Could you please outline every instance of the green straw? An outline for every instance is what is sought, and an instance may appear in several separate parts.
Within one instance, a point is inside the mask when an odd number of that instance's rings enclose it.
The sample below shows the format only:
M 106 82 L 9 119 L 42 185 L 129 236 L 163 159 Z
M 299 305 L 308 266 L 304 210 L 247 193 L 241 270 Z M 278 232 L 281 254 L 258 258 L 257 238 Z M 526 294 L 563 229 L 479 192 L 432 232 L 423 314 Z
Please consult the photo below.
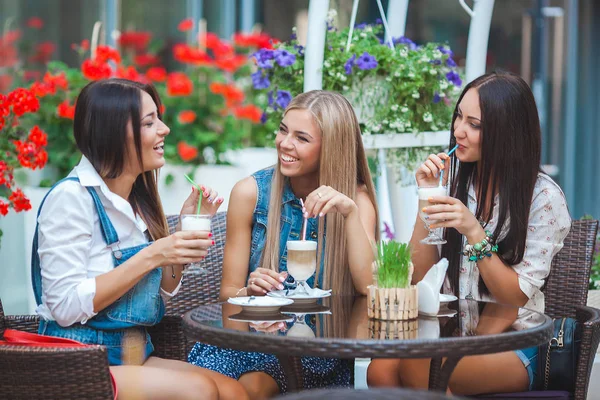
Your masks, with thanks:
M 197 204 L 197 214 L 200 214 L 201 208 L 201 202 L 203 195 L 203 191 L 200 186 L 196 183 L 186 174 L 184 174 L 185 178 L 195 187 L 197 188 L 200 194 L 200 197 Z

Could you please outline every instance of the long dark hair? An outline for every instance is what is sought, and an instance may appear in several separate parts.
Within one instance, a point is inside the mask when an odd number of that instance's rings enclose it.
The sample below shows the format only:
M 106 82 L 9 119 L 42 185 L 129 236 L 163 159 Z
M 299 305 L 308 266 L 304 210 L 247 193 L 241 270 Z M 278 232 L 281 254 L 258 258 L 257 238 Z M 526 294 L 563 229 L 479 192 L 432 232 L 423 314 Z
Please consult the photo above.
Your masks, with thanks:
M 139 164 L 143 171 L 141 144 L 141 101 L 142 92 L 149 93 L 158 108 L 158 117 L 161 118 L 161 102 L 158 94 L 153 86 L 123 79 L 108 79 L 92 82 L 83 88 L 77 99 L 74 118 L 74 137 L 79 150 L 91 163 L 103 179 L 112 179 L 120 176 L 123 171 L 127 154 L 127 125 L 131 122 L 136 153 Z M 158 193 L 157 186 L 158 170 L 144 172 L 137 177 L 128 199 L 135 213 L 140 215 L 148 227 L 150 234 L 154 240 L 168 235 L 168 228 Z
M 493 72 L 477 78 L 465 87 L 457 101 L 451 127 L 450 149 L 455 146 L 454 125 L 458 111 L 458 105 L 469 90 L 478 90 L 481 113 L 481 158 L 479 162 L 458 162 L 455 153 L 451 157 L 450 180 L 450 194 L 467 205 L 469 185 L 476 184 L 478 204 L 475 216 L 485 224 L 491 219 L 495 194 L 499 194 L 499 211 L 497 225 L 493 233 L 493 239 L 499 246 L 498 255 L 508 265 L 515 265 L 522 261 L 525 249 L 529 215 L 534 186 L 540 169 L 541 145 L 541 130 L 535 100 L 527 83 L 517 75 L 505 72 Z M 453 292 L 457 294 L 463 237 L 456 229 L 447 229 L 445 235 L 447 243 L 442 249 L 442 256 L 449 260 L 448 275 Z M 479 287 L 480 296 L 490 292 L 480 276 Z M 502 227 L 509 221 L 507 235 L 497 243 Z

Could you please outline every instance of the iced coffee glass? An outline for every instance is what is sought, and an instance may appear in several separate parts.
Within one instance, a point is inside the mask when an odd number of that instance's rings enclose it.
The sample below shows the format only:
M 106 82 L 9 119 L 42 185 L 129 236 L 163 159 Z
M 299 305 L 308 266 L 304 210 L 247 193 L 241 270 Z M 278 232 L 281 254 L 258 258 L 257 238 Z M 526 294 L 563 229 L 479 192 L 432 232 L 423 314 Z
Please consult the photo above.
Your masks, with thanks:
M 211 215 L 187 214 L 181 215 L 181 231 L 211 231 Z M 207 274 L 206 268 L 203 268 L 199 262 L 196 263 L 191 263 L 188 267 L 184 269 L 183 274 Z
M 435 230 L 430 228 L 431 221 L 428 218 L 428 214 L 422 212 L 423 208 L 433 205 L 427 200 L 430 198 L 436 196 L 446 196 L 447 194 L 446 187 L 437 185 L 430 187 L 418 187 L 419 206 L 419 214 L 425 225 L 429 233 L 427 237 L 421 240 L 420 243 L 434 245 L 438 245 L 447 243 L 446 240 L 436 235 Z
M 288 272 L 298 284 L 297 289 L 299 293 L 303 293 L 309 295 L 308 291 L 305 285 L 307 280 L 316 272 L 316 258 L 317 242 L 314 241 L 299 240 L 295 241 L 287 241 L 287 268 Z

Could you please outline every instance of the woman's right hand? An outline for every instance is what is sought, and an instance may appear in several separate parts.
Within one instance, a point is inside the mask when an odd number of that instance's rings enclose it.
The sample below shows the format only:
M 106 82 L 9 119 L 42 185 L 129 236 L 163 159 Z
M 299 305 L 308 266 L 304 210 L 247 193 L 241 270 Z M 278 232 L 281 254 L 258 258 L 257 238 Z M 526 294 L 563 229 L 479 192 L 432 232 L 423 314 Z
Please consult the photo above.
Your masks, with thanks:
M 214 245 L 214 241 L 212 235 L 209 231 L 179 231 L 156 241 L 148 247 L 152 254 L 156 267 L 168 265 L 179 265 L 188 264 L 201 261 L 206 255 L 210 246 Z
M 418 187 L 429 187 L 439 185 L 439 175 L 441 170 L 445 169 L 444 162 L 450 158 L 446 153 L 439 153 L 438 155 L 430 154 L 425 162 L 417 169 L 415 176 Z M 443 185 L 447 184 L 448 175 L 449 174 L 445 173 Z
M 283 290 L 283 283 L 286 279 L 288 274 L 285 272 L 279 273 L 270 269 L 258 268 L 250 274 L 248 279 L 247 294 L 248 296 L 255 295 L 265 295 L 267 292 L 277 290 Z

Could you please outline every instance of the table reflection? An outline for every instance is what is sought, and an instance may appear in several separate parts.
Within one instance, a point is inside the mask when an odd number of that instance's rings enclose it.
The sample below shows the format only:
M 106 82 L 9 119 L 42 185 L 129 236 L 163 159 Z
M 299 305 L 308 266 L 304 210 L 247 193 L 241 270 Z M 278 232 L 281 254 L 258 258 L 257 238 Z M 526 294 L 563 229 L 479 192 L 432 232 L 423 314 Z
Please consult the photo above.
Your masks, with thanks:
M 545 320 L 542 314 L 508 305 L 467 300 L 458 300 L 442 305 L 437 317 L 420 316 L 416 319 L 404 321 L 390 321 L 367 318 L 367 297 L 339 296 L 335 295 L 308 305 L 293 305 L 282 307 L 278 312 L 264 313 L 249 313 L 238 306 L 227 303 L 199 308 L 190 315 L 195 322 L 206 325 L 218 326 L 229 329 L 254 333 L 306 338 L 330 338 L 370 340 L 432 340 L 443 338 L 490 335 L 517 330 L 524 330 L 540 326 Z

